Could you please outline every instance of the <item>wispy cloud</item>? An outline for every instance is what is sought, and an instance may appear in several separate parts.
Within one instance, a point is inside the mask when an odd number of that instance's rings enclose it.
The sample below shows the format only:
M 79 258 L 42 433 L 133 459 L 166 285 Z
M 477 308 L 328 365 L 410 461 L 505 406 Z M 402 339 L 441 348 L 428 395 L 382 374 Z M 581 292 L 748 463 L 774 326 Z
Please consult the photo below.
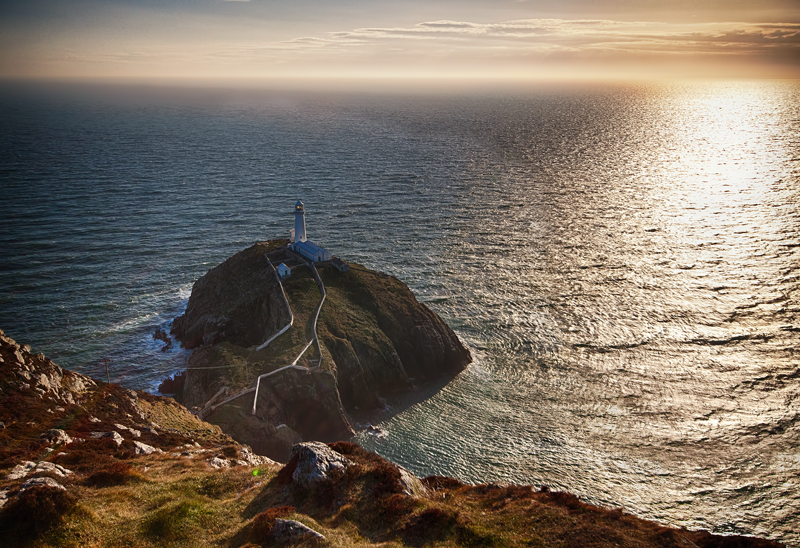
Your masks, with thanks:
M 409 26 L 374 26 L 305 34 L 282 40 L 262 40 L 257 36 L 241 37 L 228 32 L 210 45 L 204 42 L 133 43 L 130 48 L 114 47 L 71 51 L 68 56 L 51 50 L 48 62 L 55 66 L 60 60 L 87 71 L 96 69 L 122 73 L 152 74 L 265 76 L 388 75 L 449 75 L 487 77 L 512 77 L 543 74 L 542 68 L 559 74 L 611 74 L 614 69 L 628 76 L 732 75 L 800 77 L 800 24 L 723 22 L 685 24 L 645 21 L 620 21 L 608 19 L 522 19 L 488 23 L 445 19 L 420 22 Z
M 666 49 L 690 45 L 696 47 L 704 44 L 715 47 L 731 44 L 749 44 L 755 48 L 766 46 L 782 46 L 792 48 L 800 47 L 800 25 L 792 24 L 709 23 L 689 25 L 652 22 L 626 22 L 607 20 L 530 19 L 486 24 L 458 21 L 434 21 L 420 23 L 412 27 L 361 28 L 330 33 L 326 43 L 330 45 L 346 43 L 364 46 L 378 46 L 384 42 L 408 40 L 431 40 L 446 43 L 469 42 L 469 47 L 490 46 L 499 43 L 521 47 L 533 44 L 547 45 L 552 47 L 587 48 L 603 47 L 610 44 L 660 44 Z

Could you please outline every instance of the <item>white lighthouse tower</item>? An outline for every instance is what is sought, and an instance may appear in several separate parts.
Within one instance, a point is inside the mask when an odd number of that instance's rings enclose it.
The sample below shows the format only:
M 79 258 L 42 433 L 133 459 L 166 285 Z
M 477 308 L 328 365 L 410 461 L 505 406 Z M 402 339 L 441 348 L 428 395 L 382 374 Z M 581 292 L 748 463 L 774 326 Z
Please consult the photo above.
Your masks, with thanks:
M 295 243 L 307 241 L 306 228 L 304 212 L 304 205 L 302 201 L 298 200 L 295 205 L 295 221 L 294 238 L 293 240 Z
M 305 219 L 304 205 L 302 201 L 298 200 L 295 205 L 295 228 L 290 231 L 290 238 L 291 242 L 290 249 L 314 263 L 332 261 L 332 254 L 327 250 L 307 239 Z

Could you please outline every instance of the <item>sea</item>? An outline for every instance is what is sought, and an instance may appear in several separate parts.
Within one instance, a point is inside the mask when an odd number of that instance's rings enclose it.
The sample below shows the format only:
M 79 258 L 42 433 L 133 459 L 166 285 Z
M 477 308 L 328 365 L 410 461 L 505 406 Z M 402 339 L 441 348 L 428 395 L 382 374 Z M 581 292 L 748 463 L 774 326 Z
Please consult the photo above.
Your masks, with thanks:
M 357 442 L 421 475 L 448 475 L 470 483 L 509 482 L 570 491 L 584 500 L 669 525 L 729 534 L 755 535 L 800 545 L 800 81 L 767 80 L 535 85 L 492 89 L 344 91 L 7 82 L 0 84 L 0 329 L 64 366 L 101 379 L 109 378 L 130 388 L 156 391 L 160 380 L 183 368 L 189 353 L 176 345 L 165 352 L 152 335 L 184 311 L 194 280 L 234 253 L 258 241 L 289 236 L 295 200 L 304 200 L 309 237 L 342 258 L 397 276 L 448 323 L 471 350 L 475 362 L 445 387 L 389 402 L 374 428 L 357 434 Z

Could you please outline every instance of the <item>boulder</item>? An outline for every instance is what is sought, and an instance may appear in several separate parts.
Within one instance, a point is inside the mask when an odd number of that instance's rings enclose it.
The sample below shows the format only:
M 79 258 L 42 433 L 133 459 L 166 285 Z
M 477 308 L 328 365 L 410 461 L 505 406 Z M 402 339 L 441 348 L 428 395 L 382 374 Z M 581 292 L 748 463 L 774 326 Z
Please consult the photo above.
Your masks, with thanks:
M 47 431 L 40 435 L 40 438 L 48 440 L 49 443 L 53 445 L 58 445 L 71 443 L 73 440 L 64 430 L 56 428 Z
M 154 453 L 163 453 L 162 450 L 141 442 L 134 440 L 133 442 L 135 449 L 135 454 L 140 455 L 150 455 Z
M 123 443 L 124 439 L 118 432 L 114 431 L 108 432 L 92 432 L 91 437 L 95 439 L 110 438 L 115 441 L 118 446 Z
M 427 490 L 419 478 L 417 478 L 413 473 L 398 465 L 394 465 L 398 468 L 401 477 L 401 481 L 404 487 L 403 493 L 410 496 L 419 497 L 423 497 L 427 495 Z
M 284 544 L 292 544 L 309 541 L 324 541 L 325 537 L 320 533 L 297 521 L 276 518 L 272 530 L 272 537 L 277 543 Z
M 218 456 L 214 456 L 213 458 L 209 460 L 209 464 L 212 468 L 219 469 L 224 468 L 228 468 L 232 465 L 229 460 Z
M 129 433 L 134 437 L 138 438 L 141 437 L 141 431 L 119 424 L 114 424 L 114 427 L 118 429 L 119 430 L 125 431 Z
M 306 442 L 295 445 L 292 451 L 292 459 L 297 458 L 297 464 L 291 480 L 302 486 L 307 487 L 329 480 L 331 472 L 342 471 L 355 464 L 351 461 L 321 442 Z
M 7 480 L 16 480 L 21 479 L 25 477 L 36 467 L 36 463 L 31 461 L 27 461 L 20 464 L 16 465 L 12 470 L 6 477 Z
M 31 488 L 40 487 L 52 487 L 66 492 L 66 488 L 51 478 L 45 477 L 37 477 L 25 481 L 20 488 L 19 493 L 21 493 Z
M 37 464 L 32 473 L 35 474 L 50 473 L 55 475 L 59 477 L 65 477 L 74 473 L 71 470 L 67 469 L 60 465 L 49 462 L 43 461 Z

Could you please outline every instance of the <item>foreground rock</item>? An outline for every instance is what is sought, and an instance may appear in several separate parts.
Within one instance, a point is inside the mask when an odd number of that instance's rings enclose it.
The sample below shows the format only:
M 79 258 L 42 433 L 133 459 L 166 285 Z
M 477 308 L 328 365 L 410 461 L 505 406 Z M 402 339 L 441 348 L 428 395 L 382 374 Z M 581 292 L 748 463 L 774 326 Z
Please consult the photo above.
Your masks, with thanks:
M 307 487 L 320 483 L 331 480 L 333 473 L 342 473 L 349 467 L 355 464 L 337 452 L 330 449 L 327 445 L 317 442 L 308 442 L 294 446 L 292 453 L 292 460 L 296 463 L 292 478 L 295 483 Z
M 297 521 L 293 520 L 287 520 L 276 518 L 275 523 L 272 529 L 272 538 L 277 542 L 281 544 L 293 544 L 311 541 L 316 542 L 326 541 L 324 536 L 316 531 Z
M 417 383 L 455 376 L 471 362 L 471 356 L 455 334 L 435 313 L 419 302 L 407 286 L 395 278 L 353 264 L 346 274 L 329 267 L 319 270 L 327 295 L 318 321 L 319 350 L 314 346 L 297 362 L 298 368 L 284 368 L 293 362 L 310 337 L 312 318 L 321 295 L 309 266 L 298 265 L 284 282 L 295 325 L 260 352 L 255 349 L 289 322 L 290 314 L 268 256 L 275 262 L 295 260 L 281 247 L 284 241 L 261 242 L 233 256 L 196 281 L 185 314 L 175 319 L 172 331 L 185 347 L 194 349 L 178 400 L 244 443 L 266 451 L 266 447 L 281 447 L 270 455 L 286 461 L 290 447 L 285 438 L 326 440 L 347 439 L 352 433 L 349 412 L 381 408 L 383 399 L 414 388 Z M 254 392 L 236 395 L 253 386 L 258 375 L 278 371 L 262 380 L 253 415 Z M 279 427 L 291 430 L 278 433 Z

